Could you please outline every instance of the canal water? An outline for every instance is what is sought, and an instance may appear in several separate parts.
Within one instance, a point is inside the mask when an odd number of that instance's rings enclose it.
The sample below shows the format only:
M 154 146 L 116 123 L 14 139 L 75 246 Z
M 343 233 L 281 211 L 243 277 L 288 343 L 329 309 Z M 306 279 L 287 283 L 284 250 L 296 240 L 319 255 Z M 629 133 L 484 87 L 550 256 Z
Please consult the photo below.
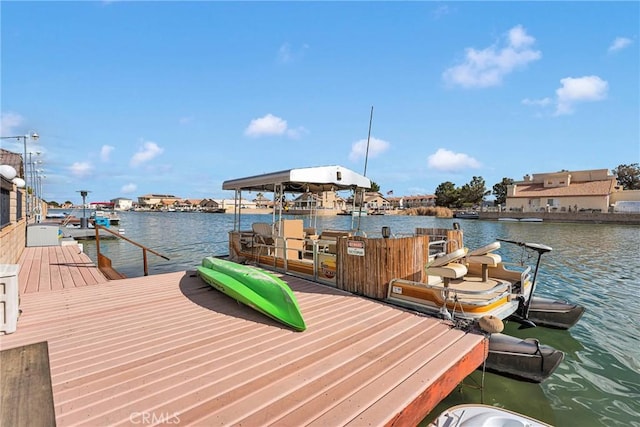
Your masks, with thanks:
M 464 384 L 449 395 L 424 421 L 424 425 L 447 407 L 462 403 L 483 403 L 499 406 L 534 417 L 556 426 L 640 426 L 640 227 L 604 224 L 530 223 L 443 219 L 424 217 L 390 215 L 361 217 L 359 228 L 370 236 L 380 236 L 382 226 L 389 226 L 393 235 L 411 234 L 418 227 L 452 228 L 454 220 L 458 222 L 464 231 L 465 245 L 470 248 L 480 247 L 499 238 L 547 244 L 554 250 L 544 256 L 536 291 L 538 295 L 564 299 L 584 305 L 587 310 L 580 322 L 569 331 L 538 328 L 520 330 L 517 324 L 506 324 L 506 332 L 523 338 L 532 337 L 565 352 L 565 359 L 554 374 L 542 384 L 527 383 L 477 371 L 465 380 Z M 168 261 L 148 253 L 149 274 L 195 269 L 204 256 L 227 254 L 228 231 L 233 228 L 233 214 L 122 212 L 120 225 L 112 227 L 123 229 L 125 236 L 168 257 Z M 122 240 L 101 240 L 101 251 L 112 259 L 115 268 L 130 277 L 143 276 L 142 250 Z M 350 229 L 358 227 L 357 219 L 343 216 L 318 217 L 315 226 L 319 229 Z M 519 261 L 522 253 L 515 245 L 504 244 L 498 252 L 504 260 Z M 254 221 L 271 222 L 270 215 L 242 215 L 242 229 L 249 229 Z M 95 261 L 95 241 L 84 241 L 85 252 Z M 309 219 L 305 217 L 305 226 L 312 225 Z

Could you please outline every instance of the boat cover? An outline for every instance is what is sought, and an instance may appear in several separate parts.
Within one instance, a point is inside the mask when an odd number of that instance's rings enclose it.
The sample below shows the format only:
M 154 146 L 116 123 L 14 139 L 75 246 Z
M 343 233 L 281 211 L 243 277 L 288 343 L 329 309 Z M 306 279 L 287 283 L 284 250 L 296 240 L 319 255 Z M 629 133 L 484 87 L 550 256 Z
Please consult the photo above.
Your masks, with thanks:
M 284 192 L 309 192 L 316 193 L 333 190 L 338 191 L 358 188 L 363 189 L 371 189 L 371 183 L 369 179 L 349 169 L 337 165 L 329 166 L 312 167 L 292 169 L 225 181 L 222 186 L 222 190 L 275 192 L 276 186 L 282 185 Z

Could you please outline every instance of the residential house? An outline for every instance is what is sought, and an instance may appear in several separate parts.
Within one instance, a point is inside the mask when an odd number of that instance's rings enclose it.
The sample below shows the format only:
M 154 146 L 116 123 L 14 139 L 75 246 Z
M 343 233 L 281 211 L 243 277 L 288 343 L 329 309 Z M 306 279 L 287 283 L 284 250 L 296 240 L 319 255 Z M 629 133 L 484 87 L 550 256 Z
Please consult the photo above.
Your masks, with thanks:
M 384 197 L 383 197 L 381 193 L 377 192 L 366 192 L 364 195 L 364 205 L 367 209 L 376 211 L 379 210 L 388 210 L 392 209 L 391 203 Z
M 290 207 L 294 210 L 302 210 L 307 211 L 316 210 L 320 206 L 319 199 L 320 199 L 319 195 L 311 193 L 303 193 L 297 197 L 286 206 Z
M 199 209 L 205 212 L 214 212 L 225 209 L 223 205 L 219 204 L 216 200 L 212 199 L 204 199 L 200 201 L 199 205 Z
M 18 186 L 17 182 L 21 182 L 10 175 L 6 176 L 0 173 L 0 249 L 0 263 L 5 264 L 13 264 L 17 262 L 25 246 L 26 240 L 26 225 L 27 221 L 25 205 L 26 203 L 27 192 L 23 182 Z M 21 155 L 0 148 L 0 164 L 4 166 L 9 166 L 15 170 L 21 181 L 24 181 L 24 170 Z M 3 168 L 3 172 L 13 172 L 7 168 Z
M 436 203 L 436 195 L 413 195 L 411 196 L 405 196 L 401 198 L 398 202 L 398 206 L 393 205 L 396 207 L 410 208 L 425 207 L 435 207 Z M 395 197 L 393 200 L 396 201 Z
M 181 201 L 177 204 L 177 208 L 182 211 L 194 211 L 199 210 L 200 205 L 202 201 L 202 199 L 185 199 Z
M 526 175 L 522 181 L 517 181 L 507 187 L 507 193 L 505 211 L 526 212 L 608 212 L 614 197 L 623 190 L 614 175 L 610 174 L 607 169 L 596 169 L 594 170 L 572 171 L 564 171 Z
M 146 194 L 148 195 L 138 196 L 138 204 L 140 208 L 147 209 L 159 209 L 166 206 L 171 205 L 180 200 L 180 198 L 172 195 L 154 194 Z
M 256 208 L 269 208 L 273 206 L 273 202 L 262 194 L 263 193 L 258 193 L 257 197 L 252 201 L 256 203 Z
M 133 205 L 133 200 L 126 198 L 114 198 L 116 199 L 111 199 L 110 202 L 113 203 L 114 209 L 117 210 L 122 211 L 126 211 L 132 209 Z

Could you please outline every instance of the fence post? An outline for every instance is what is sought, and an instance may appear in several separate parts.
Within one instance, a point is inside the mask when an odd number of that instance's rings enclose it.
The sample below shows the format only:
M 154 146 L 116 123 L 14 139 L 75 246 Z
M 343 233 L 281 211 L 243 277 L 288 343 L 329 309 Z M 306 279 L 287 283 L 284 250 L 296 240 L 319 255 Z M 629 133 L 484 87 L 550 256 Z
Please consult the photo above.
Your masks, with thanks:
M 144 276 L 148 276 L 148 272 L 147 257 L 147 253 L 146 248 L 143 248 L 143 258 L 144 272 Z

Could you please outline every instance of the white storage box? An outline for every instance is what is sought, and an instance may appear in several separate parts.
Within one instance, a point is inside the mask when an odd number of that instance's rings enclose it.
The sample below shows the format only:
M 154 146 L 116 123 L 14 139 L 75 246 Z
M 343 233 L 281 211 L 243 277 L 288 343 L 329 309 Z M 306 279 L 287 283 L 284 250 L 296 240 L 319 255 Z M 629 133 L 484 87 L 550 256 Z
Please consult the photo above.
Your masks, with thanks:
M 59 246 L 61 238 L 60 227 L 56 224 L 34 224 L 27 227 L 27 240 L 26 245 L 27 247 L 42 246 Z
M 19 298 L 18 279 L 19 265 L 15 264 L 0 264 L 0 332 L 7 334 L 15 332 L 17 327 L 17 322 L 19 314 Z

